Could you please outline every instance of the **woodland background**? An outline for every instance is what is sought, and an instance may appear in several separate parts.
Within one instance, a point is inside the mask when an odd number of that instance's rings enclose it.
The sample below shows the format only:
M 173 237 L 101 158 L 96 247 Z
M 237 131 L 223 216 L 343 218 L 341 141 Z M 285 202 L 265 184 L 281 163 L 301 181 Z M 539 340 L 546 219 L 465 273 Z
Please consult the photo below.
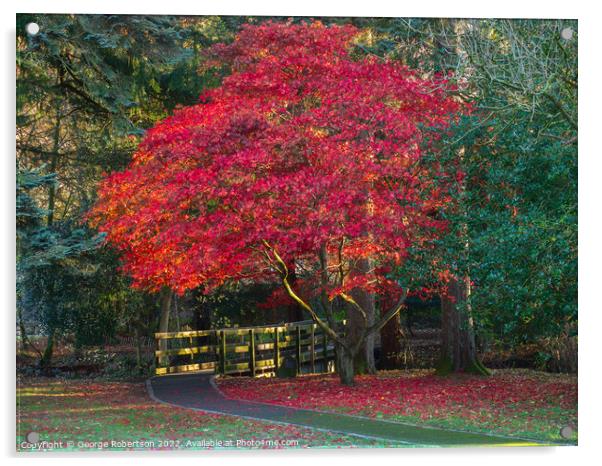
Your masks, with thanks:
M 226 285 L 208 297 L 197 291 L 171 298 L 131 289 L 128 277 L 119 272 L 119 257 L 83 219 L 95 201 L 96 187 L 103 174 L 125 168 L 143 133 L 179 106 L 195 104 L 202 90 L 218 86 L 226 70 L 205 66 L 202 51 L 213 44 L 232 40 L 243 24 L 270 20 L 301 22 L 305 18 L 124 16 L 114 15 L 19 15 L 17 19 L 17 315 L 20 368 L 29 371 L 58 371 L 68 366 L 115 375 L 150 372 L 153 362 L 149 354 L 153 333 L 159 329 L 162 304 L 172 309 L 170 329 L 209 328 L 300 320 L 304 317 L 295 308 L 267 309 L 261 305 L 272 291 L 264 286 Z M 455 223 L 469 226 L 470 254 L 462 256 L 475 284 L 472 305 L 477 345 L 486 365 L 504 367 L 524 366 L 563 372 L 577 371 L 577 21 L 545 20 L 478 20 L 378 18 L 318 18 L 325 23 L 351 23 L 366 30 L 368 38 L 355 52 L 398 60 L 429 75 L 450 72 L 463 86 L 482 118 L 465 118 L 456 130 L 457 137 L 441 156 L 452 156 L 459 146 L 470 147 L 462 163 L 467 176 L 466 208 Z M 441 302 L 435 298 L 408 303 L 408 311 L 382 330 L 381 342 L 391 341 L 399 356 L 386 363 L 392 367 L 429 367 L 437 357 L 437 332 L 441 324 Z M 26 23 L 37 22 L 42 31 L 32 38 L 25 33 Z M 441 240 L 441 248 L 460 258 L 452 241 Z M 131 351 L 115 352 L 116 345 L 129 347 Z M 560 33 L 568 28 L 573 32 L 570 39 Z

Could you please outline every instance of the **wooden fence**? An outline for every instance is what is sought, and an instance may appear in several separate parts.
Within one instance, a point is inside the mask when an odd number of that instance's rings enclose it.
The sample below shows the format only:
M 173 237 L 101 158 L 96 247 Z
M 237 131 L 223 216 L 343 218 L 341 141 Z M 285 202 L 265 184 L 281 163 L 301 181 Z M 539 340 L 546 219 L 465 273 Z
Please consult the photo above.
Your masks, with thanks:
M 156 333 L 157 347 L 156 354 L 156 375 L 162 375 L 186 372 L 210 372 L 222 374 L 248 374 L 252 376 L 265 375 L 276 372 L 283 367 L 298 374 L 305 371 L 311 373 L 328 371 L 334 360 L 334 345 L 313 321 L 306 321 L 279 325 L 242 328 Z

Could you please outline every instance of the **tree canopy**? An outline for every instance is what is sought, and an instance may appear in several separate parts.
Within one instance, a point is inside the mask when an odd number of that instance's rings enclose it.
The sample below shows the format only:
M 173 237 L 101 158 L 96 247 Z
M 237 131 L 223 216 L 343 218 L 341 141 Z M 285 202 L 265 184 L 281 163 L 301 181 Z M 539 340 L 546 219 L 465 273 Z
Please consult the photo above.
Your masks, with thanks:
M 410 245 L 426 241 L 446 226 L 432 214 L 449 202 L 441 185 L 424 176 L 421 164 L 423 153 L 431 148 L 435 136 L 426 128 L 444 130 L 466 107 L 445 92 L 450 90 L 445 79 L 423 81 L 417 73 L 398 63 L 366 58 L 354 60 L 347 50 L 360 31 L 350 26 L 266 24 L 245 27 L 232 45 L 214 47 L 210 52 L 221 63 L 225 62 L 234 69 L 219 88 L 204 93 L 200 104 L 180 110 L 148 132 L 127 170 L 114 173 L 103 182 L 92 217 L 109 239 L 125 252 L 125 268 L 139 285 L 158 289 L 164 285 L 182 291 L 203 285 L 209 288 L 229 279 L 255 278 L 280 273 L 294 260 L 320 272 L 314 265 L 323 247 L 341 263 L 327 272 L 338 277 L 327 290 L 331 297 L 356 287 L 377 288 L 399 285 L 387 279 L 388 265 L 400 264 Z M 378 258 L 378 267 L 367 275 L 349 276 L 353 262 L 362 257 Z

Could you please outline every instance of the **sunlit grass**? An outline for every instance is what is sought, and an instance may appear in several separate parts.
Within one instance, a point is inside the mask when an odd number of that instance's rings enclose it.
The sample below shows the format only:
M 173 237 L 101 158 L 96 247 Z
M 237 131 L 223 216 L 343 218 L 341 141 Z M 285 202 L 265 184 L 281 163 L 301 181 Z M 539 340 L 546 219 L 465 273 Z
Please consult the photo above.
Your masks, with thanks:
M 63 442 L 65 450 L 98 450 L 97 444 L 112 441 L 155 441 L 154 449 L 236 448 L 236 440 L 260 442 L 255 448 L 282 448 L 269 445 L 261 445 L 262 441 L 284 440 L 295 441 L 297 445 L 287 447 L 307 448 L 369 446 L 387 446 L 391 443 L 374 441 L 305 429 L 246 420 L 230 416 L 223 416 L 198 412 L 162 405 L 154 402 L 148 397 L 143 383 L 124 383 L 78 380 L 31 379 L 19 381 L 17 391 L 17 449 L 27 451 L 27 447 L 23 444 L 29 432 L 39 432 L 41 441 L 52 442 Z M 210 446 L 211 441 L 234 442 L 231 446 Z M 109 447 L 103 449 L 115 450 L 132 449 L 127 447 Z M 197 446 L 203 440 L 208 446 Z

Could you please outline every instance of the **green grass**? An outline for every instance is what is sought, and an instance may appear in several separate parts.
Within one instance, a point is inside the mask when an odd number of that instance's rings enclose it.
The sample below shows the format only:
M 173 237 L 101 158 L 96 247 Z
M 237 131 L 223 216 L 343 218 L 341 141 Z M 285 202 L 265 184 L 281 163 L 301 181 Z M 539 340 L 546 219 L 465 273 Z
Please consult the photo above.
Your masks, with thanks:
M 28 433 L 37 432 L 40 436 L 40 441 L 52 443 L 40 445 L 42 450 L 81 451 L 109 450 L 168 449 L 202 450 L 208 449 L 265 448 L 382 447 L 395 446 L 393 442 L 378 441 L 323 432 L 314 430 L 246 420 L 230 416 L 224 416 L 198 412 L 166 406 L 154 402 L 148 397 L 143 383 L 75 380 L 29 379 L 19 381 L 17 389 L 17 451 L 32 451 L 25 442 Z
M 500 435 L 559 443 L 573 444 L 577 442 L 577 435 L 576 430 L 570 439 L 563 439 L 560 435 L 560 429 L 567 424 L 567 413 L 561 412 L 554 419 L 549 413 L 554 409 L 533 409 L 527 412 L 510 414 L 500 422 L 498 418 L 480 424 L 459 415 L 449 414 L 445 416 L 428 419 L 418 416 L 391 416 L 387 418 L 397 421 L 441 428 L 491 434 L 493 432 Z M 486 415 L 483 411 L 482 416 Z
M 424 426 L 478 433 L 494 434 L 563 444 L 574 444 L 578 441 L 577 431 L 573 430 L 571 438 L 565 439 L 560 436 L 560 429 L 567 425 L 575 426 L 578 422 L 575 411 L 554 407 L 538 408 L 526 407 L 522 412 L 518 406 L 504 416 L 498 411 L 495 416 L 486 410 L 481 410 L 477 413 L 479 420 L 464 417 L 462 412 L 432 413 L 426 415 L 405 415 L 385 414 L 371 409 L 351 412 L 351 408 L 323 405 L 322 410 L 346 414 L 351 414 Z

